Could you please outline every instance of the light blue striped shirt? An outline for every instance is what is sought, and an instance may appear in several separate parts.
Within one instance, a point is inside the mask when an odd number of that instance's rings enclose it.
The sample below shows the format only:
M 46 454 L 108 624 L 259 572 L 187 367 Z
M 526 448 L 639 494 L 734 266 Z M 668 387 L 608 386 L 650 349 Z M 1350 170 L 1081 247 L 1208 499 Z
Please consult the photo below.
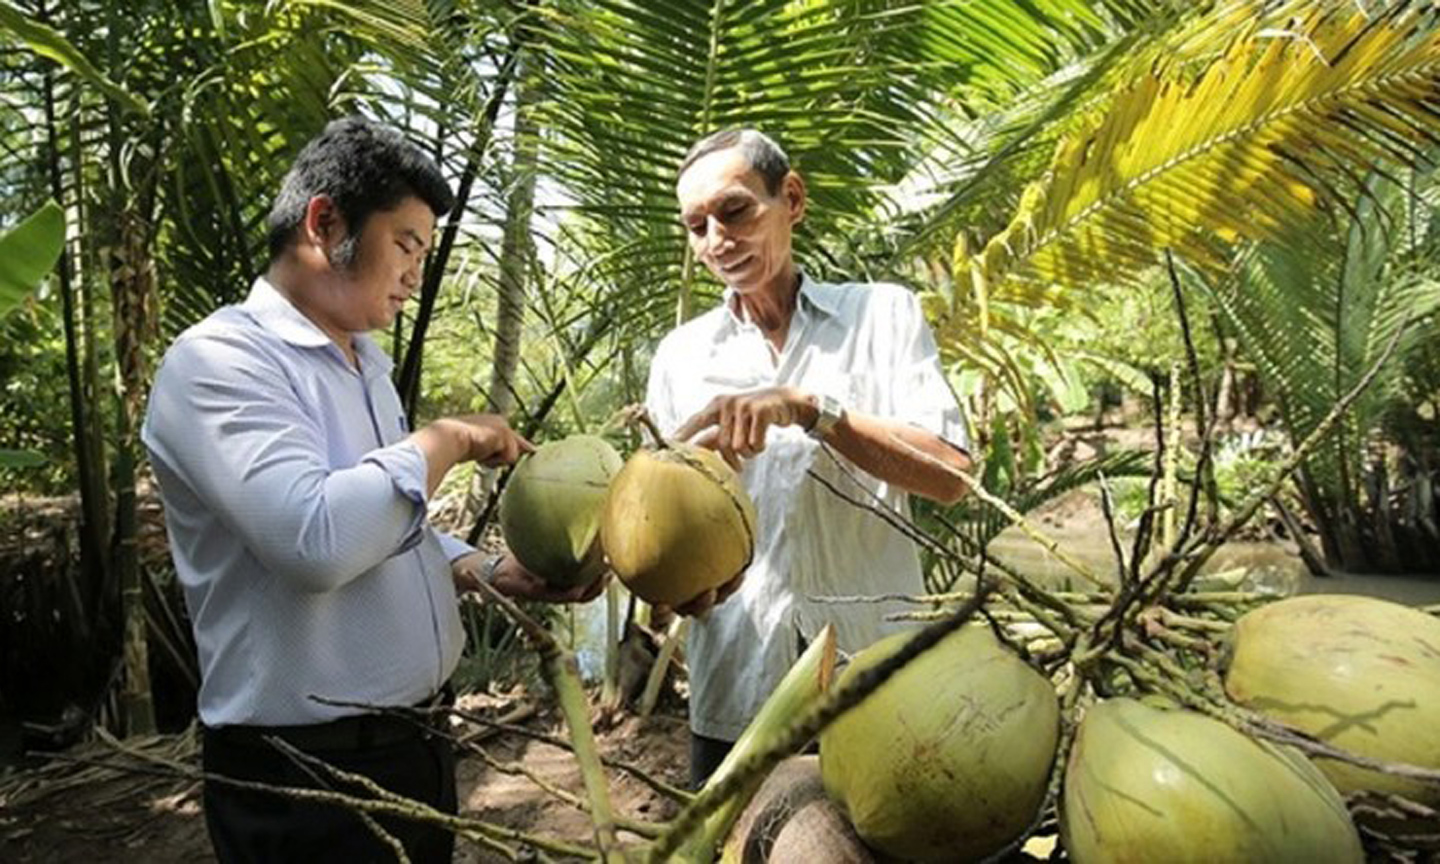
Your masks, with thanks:
M 198 712 L 206 726 L 315 724 L 357 711 L 320 704 L 311 696 L 389 706 L 412 705 L 438 690 L 457 664 L 464 639 L 448 562 L 469 548 L 436 532 L 425 520 L 427 463 L 419 449 L 408 442 L 403 410 L 390 378 L 392 362 L 367 335 L 355 334 L 358 371 L 328 336 L 261 277 L 243 304 L 222 308 L 182 334 L 170 348 L 156 376 L 142 433 L 159 483 L 172 552 L 196 635 L 202 677 Z

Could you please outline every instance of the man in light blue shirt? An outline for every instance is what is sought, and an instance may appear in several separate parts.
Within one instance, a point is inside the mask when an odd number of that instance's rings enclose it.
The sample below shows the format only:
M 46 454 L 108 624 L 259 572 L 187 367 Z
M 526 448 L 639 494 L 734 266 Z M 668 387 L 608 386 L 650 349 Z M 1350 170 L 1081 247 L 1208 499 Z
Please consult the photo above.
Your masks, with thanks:
M 306 773 L 262 739 L 275 734 L 341 768 L 368 775 L 398 793 L 454 813 L 456 794 L 450 743 L 402 720 L 369 715 L 333 701 L 397 707 L 431 704 L 443 693 L 464 645 L 454 583 L 483 574 L 504 593 L 531 599 L 574 602 L 595 595 L 598 584 L 556 595 L 509 557 L 481 564 L 473 549 L 436 531 L 425 521 L 426 503 L 450 468 L 461 462 L 511 463 L 532 446 L 495 415 L 444 418 L 411 433 L 390 375 L 391 361 L 364 332 L 388 326 L 418 284 L 437 216 L 452 208 L 455 199 L 436 164 L 394 130 L 356 117 L 334 122 L 300 153 L 270 214 L 270 264 L 244 303 L 219 310 L 178 337 L 158 371 L 142 433 L 161 489 L 172 552 L 194 628 L 202 673 L 199 701 L 207 772 L 277 785 L 314 785 Z M 352 813 L 210 783 L 205 792 L 207 823 L 221 861 L 363 861 L 392 854 Z M 381 820 L 415 861 L 450 861 L 454 837 L 443 830 Z

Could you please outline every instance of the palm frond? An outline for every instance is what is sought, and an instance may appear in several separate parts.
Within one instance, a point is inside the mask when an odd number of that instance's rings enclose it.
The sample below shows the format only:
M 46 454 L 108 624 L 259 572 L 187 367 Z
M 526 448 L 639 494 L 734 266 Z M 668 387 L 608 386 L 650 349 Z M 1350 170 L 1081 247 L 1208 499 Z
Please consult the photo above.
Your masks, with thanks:
M 1402 1 L 1370 16 L 1350 5 L 1312 4 L 1289 28 L 1278 30 L 1262 5 L 1227 46 L 1211 59 L 1198 47 L 1129 81 L 1082 130 L 1062 142 L 1045 177 L 1026 190 L 1009 225 L 974 255 L 957 252 L 957 280 L 983 284 L 997 296 L 1038 303 L 1053 286 L 1127 280 L 1156 263 L 1168 247 L 1208 272 L 1222 272 L 1236 241 L 1275 238 L 1324 203 L 1339 204 L 1346 179 L 1376 161 L 1409 164 L 1421 161 L 1420 144 L 1440 130 L 1440 36 L 1434 14 Z M 1217 33 L 1204 16 L 1195 23 L 1195 33 Z

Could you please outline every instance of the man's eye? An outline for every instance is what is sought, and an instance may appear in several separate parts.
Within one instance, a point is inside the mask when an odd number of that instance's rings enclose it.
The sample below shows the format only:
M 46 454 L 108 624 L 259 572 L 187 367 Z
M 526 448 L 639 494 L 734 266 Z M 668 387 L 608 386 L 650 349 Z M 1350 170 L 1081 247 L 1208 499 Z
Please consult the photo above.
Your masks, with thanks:
M 705 232 L 705 222 L 691 222 L 687 224 L 688 231 L 697 236 L 702 236 Z
M 741 219 L 745 217 L 749 210 L 748 204 L 739 204 L 722 210 L 721 219 L 727 222 L 733 222 Z

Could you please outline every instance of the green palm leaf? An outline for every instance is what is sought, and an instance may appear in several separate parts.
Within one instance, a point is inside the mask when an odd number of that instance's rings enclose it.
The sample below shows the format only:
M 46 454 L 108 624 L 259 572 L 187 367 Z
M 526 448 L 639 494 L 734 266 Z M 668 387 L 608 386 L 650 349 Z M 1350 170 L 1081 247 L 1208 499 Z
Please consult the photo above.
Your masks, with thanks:
M 0 237 L 0 319 L 24 300 L 53 269 L 63 249 L 65 228 L 63 214 L 59 206 L 52 201 Z
M 7 2 L 0 0 L 0 31 L 7 31 L 36 53 L 69 69 L 124 108 L 143 115 L 149 115 L 149 106 L 141 99 L 103 74 L 88 57 L 59 31 Z

